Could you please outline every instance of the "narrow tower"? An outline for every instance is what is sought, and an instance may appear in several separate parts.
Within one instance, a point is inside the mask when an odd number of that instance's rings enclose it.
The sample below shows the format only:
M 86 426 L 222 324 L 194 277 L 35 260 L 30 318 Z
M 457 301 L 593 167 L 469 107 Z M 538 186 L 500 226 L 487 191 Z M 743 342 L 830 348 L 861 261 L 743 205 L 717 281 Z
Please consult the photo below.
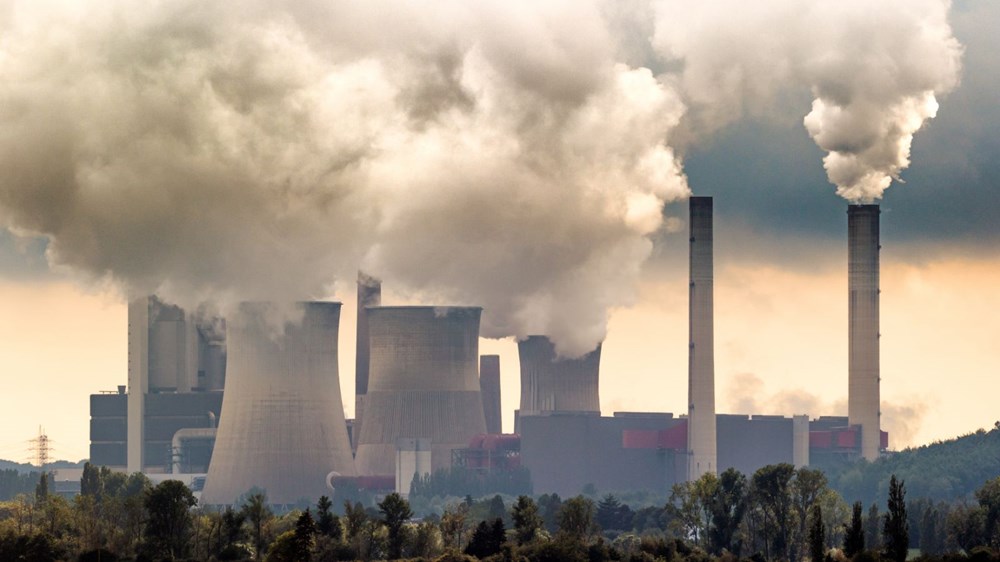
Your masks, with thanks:
M 878 204 L 848 205 L 849 317 L 849 367 L 848 414 L 850 426 L 860 426 L 861 444 L 861 456 L 870 461 L 878 458 L 880 446 L 879 325 L 879 220 L 880 210 Z
M 485 417 L 487 433 L 498 434 L 502 432 L 502 416 L 500 374 L 500 355 L 482 355 L 480 359 L 480 372 L 479 379 Z
M 355 392 L 356 396 L 355 407 L 355 419 L 353 433 L 353 444 L 356 449 L 357 437 L 360 433 L 365 404 L 365 398 L 368 388 L 370 365 L 370 348 L 368 318 L 365 308 L 381 306 L 381 281 L 359 271 L 357 283 L 357 304 Z
M 338 334 L 340 303 L 311 302 L 294 305 L 292 315 L 282 314 L 283 308 L 271 303 L 244 303 L 227 320 L 228 347 L 226 385 L 214 450 L 200 503 L 204 505 L 232 504 L 252 487 L 264 488 L 269 503 L 283 505 L 294 504 L 304 498 L 314 503 L 320 495 L 330 495 L 326 480 L 332 472 L 346 477 L 356 475 L 345 423 L 338 372 Z
M 717 472 L 716 425 L 714 381 L 714 359 L 713 260 L 713 201 L 711 197 L 691 197 L 689 201 L 690 213 L 689 365 L 688 446 L 689 450 L 688 479 L 695 480 L 704 474 Z

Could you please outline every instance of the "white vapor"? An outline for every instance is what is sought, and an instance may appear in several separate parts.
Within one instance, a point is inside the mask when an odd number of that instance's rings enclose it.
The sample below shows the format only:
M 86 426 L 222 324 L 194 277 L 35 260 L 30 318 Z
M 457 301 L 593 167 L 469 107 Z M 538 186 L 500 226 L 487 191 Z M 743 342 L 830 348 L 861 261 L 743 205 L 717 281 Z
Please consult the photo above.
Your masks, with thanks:
M 631 1 L 440 2 L 431 7 L 395 0 L 359 3 L 190 0 L 76 2 L 0 0 L 0 226 L 22 235 L 46 237 L 50 264 L 116 284 L 127 294 L 156 294 L 188 306 L 204 301 L 297 300 L 320 296 L 336 279 L 353 279 L 359 266 L 403 293 L 432 304 L 482 305 L 484 336 L 549 334 L 562 355 L 582 355 L 604 338 L 609 309 L 630 304 L 655 231 L 663 228 L 662 206 L 690 193 L 675 147 L 683 119 L 721 125 L 777 96 L 787 79 L 813 88 L 816 101 L 806 126 L 828 155 L 829 174 L 848 198 L 869 199 L 906 165 L 910 138 L 957 79 L 959 51 L 945 20 L 947 2 L 927 0 L 888 1 L 883 4 L 765 1 L 750 9 L 737 2 L 688 3 Z
M 805 108 L 787 107 L 790 97 L 781 94 L 797 88 L 810 92 L 814 102 L 802 121 L 810 135 L 827 154 L 823 163 L 838 194 L 853 202 L 874 202 L 909 163 L 910 146 L 915 132 L 938 111 L 938 97 L 951 91 L 958 83 L 962 50 L 948 23 L 949 0 L 820 1 L 770 0 L 748 3 L 731 0 L 713 0 L 694 4 L 677 0 L 657 0 L 658 14 L 655 44 L 664 56 L 682 62 L 681 82 L 686 98 L 691 102 L 699 128 L 711 130 L 750 113 L 795 113 Z

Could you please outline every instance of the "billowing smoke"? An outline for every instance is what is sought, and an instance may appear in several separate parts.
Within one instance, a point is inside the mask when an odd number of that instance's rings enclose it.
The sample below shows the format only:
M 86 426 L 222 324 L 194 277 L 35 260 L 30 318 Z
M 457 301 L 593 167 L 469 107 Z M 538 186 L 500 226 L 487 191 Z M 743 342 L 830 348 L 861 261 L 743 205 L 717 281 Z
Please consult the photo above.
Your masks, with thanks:
M 853 202 L 870 202 L 878 198 L 909 163 L 910 146 L 915 132 L 938 111 L 938 97 L 952 90 L 958 83 L 962 50 L 947 21 L 949 0 L 837 1 L 766 0 L 750 3 L 728 0 L 693 3 L 676 0 L 659 0 L 655 45 L 663 55 L 682 62 L 681 85 L 696 112 L 695 127 L 709 131 L 748 114 L 796 114 L 805 108 L 796 107 L 794 89 L 806 89 L 814 101 L 803 121 L 810 136 L 827 154 L 823 161 L 830 181 L 837 186 L 837 193 Z
M 0 224 L 21 235 L 47 237 L 49 263 L 137 294 L 157 293 L 188 308 L 203 301 L 298 300 L 326 294 L 335 279 L 351 280 L 359 267 L 424 303 L 483 306 L 486 336 L 549 334 L 562 355 L 581 355 L 603 340 L 608 309 L 630 303 L 664 205 L 689 193 L 675 149 L 682 119 L 722 124 L 778 95 L 787 76 L 813 87 L 817 104 L 807 121 L 817 142 L 832 151 L 826 163 L 844 193 L 868 190 L 904 167 L 910 138 L 933 108 L 934 96 L 954 85 L 959 53 L 945 21 L 947 3 L 928 0 L 897 0 L 882 4 L 769 2 L 754 4 L 751 19 L 741 3 L 720 2 L 696 5 L 641 1 L 444 2 L 428 7 L 397 0 L 349 3 L 200 0 L 74 2 L 0 2 Z

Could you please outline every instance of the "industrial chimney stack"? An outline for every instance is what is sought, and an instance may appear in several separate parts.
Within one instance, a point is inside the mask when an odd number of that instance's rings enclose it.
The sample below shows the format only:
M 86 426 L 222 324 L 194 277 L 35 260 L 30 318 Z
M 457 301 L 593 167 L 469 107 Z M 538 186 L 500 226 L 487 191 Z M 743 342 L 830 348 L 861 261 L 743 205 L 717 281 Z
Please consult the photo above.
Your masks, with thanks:
M 689 451 L 688 480 L 694 480 L 709 472 L 715 474 L 717 470 L 716 425 L 714 381 L 713 240 L 713 201 L 711 197 L 691 197 L 689 201 L 690 219 L 689 363 L 688 442 Z
M 368 320 L 365 307 L 376 307 L 381 305 L 381 281 L 359 271 L 357 283 L 356 361 L 355 378 L 355 391 L 356 395 L 354 428 L 353 433 L 353 448 L 356 449 L 358 437 L 360 434 L 369 379 L 370 361 L 370 342 Z
M 881 441 L 880 423 L 879 352 L 879 206 L 874 204 L 848 206 L 849 314 L 849 367 L 848 412 L 850 425 L 861 427 L 861 456 L 869 461 L 878 459 Z

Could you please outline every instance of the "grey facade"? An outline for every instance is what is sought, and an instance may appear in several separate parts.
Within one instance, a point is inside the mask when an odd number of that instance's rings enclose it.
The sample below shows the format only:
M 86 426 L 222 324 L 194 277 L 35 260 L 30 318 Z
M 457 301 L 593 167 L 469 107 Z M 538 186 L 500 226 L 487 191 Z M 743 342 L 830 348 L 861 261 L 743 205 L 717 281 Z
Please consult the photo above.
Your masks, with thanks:
M 848 413 L 850 425 L 861 427 L 861 456 L 870 461 L 877 459 L 880 451 L 880 397 L 879 372 L 880 368 L 879 345 L 879 218 L 880 210 L 877 204 L 865 205 L 849 205 L 848 210 L 849 335 L 849 368 Z
M 482 355 L 480 359 L 480 372 L 479 376 L 487 433 L 498 434 L 502 432 L 502 414 L 500 372 L 500 355 Z
M 330 475 L 355 476 L 355 471 L 344 417 L 338 370 L 338 336 L 340 303 L 311 302 L 294 305 L 290 320 L 281 313 L 282 307 L 266 303 L 245 303 L 227 320 L 228 342 L 228 364 L 227 383 L 213 455 L 201 500 L 204 505 L 232 504 L 253 486 L 264 489 L 271 504 L 294 504 L 303 499 L 313 502 L 321 495 L 331 493 L 326 481 Z
M 747 475 L 751 475 L 758 469 L 769 464 L 784 463 L 794 464 L 794 456 L 793 419 L 788 417 L 760 415 L 749 416 L 745 415 L 720 414 L 716 416 L 718 447 L 718 468 L 720 472 L 732 467 Z
M 599 389 L 599 375 L 601 346 L 580 358 L 571 359 L 558 357 L 553 343 L 547 336 L 534 335 L 518 342 L 521 380 L 521 396 L 518 418 L 552 412 L 600 412 Z
M 395 474 L 396 443 L 399 438 L 431 439 L 433 469 L 450 467 L 452 450 L 466 447 L 472 437 L 486 431 L 486 427 L 478 376 L 478 343 L 481 309 L 460 307 L 369 307 L 367 311 L 370 337 L 371 365 L 364 417 L 357 443 L 356 463 L 361 476 L 387 476 Z
M 711 197 L 691 197 L 689 201 L 690 223 L 689 339 L 688 420 L 688 479 L 695 480 L 705 473 L 716 473 L 718 467 L 714 381 L 714 275 L 713 248 L 713 201 Z

